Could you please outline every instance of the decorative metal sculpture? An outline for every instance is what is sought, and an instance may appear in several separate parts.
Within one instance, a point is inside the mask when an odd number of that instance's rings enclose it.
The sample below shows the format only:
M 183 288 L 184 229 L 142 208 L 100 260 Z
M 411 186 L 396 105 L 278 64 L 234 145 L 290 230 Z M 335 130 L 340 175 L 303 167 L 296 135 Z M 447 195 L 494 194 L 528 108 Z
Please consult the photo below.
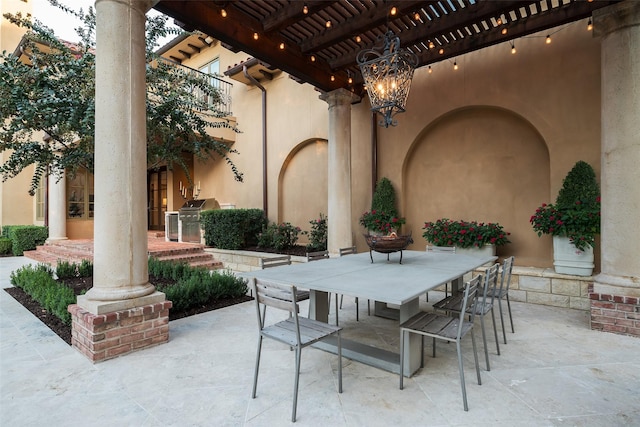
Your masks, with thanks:
M 395 114 L 404 112 L 410 88 L 414 70 L 418 62 L 417 56 L 409 51 L 400 49 L 400 39 L 389 30 L 383 37 L 383 42 L 380 48 L 367 49 L 358 53 L 357 62 L 360 68 L 373 111 L 380 113 L 384 119 L 378 124 L 385 127 L 397 125 L 397 121 L 393 119 Z

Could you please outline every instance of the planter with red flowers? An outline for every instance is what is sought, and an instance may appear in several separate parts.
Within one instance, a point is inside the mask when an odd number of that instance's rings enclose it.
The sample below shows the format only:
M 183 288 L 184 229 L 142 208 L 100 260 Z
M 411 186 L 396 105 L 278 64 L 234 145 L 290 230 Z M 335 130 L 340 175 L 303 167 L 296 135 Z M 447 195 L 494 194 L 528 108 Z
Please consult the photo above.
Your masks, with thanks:
M 456 247 L 456 253 L 465 253 L 478 256 L 495 255 L 495 248 L 511 242 L 507 237 L 511 234 L 504 230 L 503 226 L 497 223 L 485 223 L 481 222 L 460 220 L 456 221 L 446 218 L 442 218 L 432 222 L 425 222 L 423 229 L 423 236 L 428 243 L 435 246 L 452 246 Z

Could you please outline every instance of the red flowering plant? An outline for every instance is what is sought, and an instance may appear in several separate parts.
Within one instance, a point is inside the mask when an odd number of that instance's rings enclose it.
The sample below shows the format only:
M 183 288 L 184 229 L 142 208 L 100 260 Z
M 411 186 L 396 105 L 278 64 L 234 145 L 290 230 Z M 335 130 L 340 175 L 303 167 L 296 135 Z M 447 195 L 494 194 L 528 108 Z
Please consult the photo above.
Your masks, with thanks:
M 539 236 L 546 234 L 568 237 L 577 249 L 584 251 L 588 246 L 595 247 L 595 235 L 600 234 L 600 192 L 593 168 L 587 163 L 583 161 L 578 161 L 564 179 L 562 188 L 560 190 L 555 204 L 542 204 L 530 218 L 530 222 Z
M 568 237 L 577 249 L 584 250 L 589 246 L 594 247 L 595 243 L 595 235 L 600 234 L 600 198 L 598 195 L 593 203 L 586 203 L 579 200 L 574 202 L 573 208 L 560 208 L 552 204 L 542 204 L 530 218 L 530 222 L 538 235 L 547 234 Z
M 406 222 L 404 218 L 398 217 L 379 210 L 372 209 L 374 210 L 368 211 L 363 213 L 359 220 L 360 224 L 370 231 L 379 232 L 386 235 L 398 230 Z
M 505 231 L 503 227 L 497 223 L 479 223 L 475 221 L 463 221 L 465 220 L 454 221 L 447 218 L 443 218 L 433 222 L 425 222 L 423 229 L 423 237 L 431 244 L 437 246 L 455 246 L 461 248 L 481 247 L 487 244 L 493 244 L 497 246 L 501 246 L 510 242 L 508 237 L 510 233 Z

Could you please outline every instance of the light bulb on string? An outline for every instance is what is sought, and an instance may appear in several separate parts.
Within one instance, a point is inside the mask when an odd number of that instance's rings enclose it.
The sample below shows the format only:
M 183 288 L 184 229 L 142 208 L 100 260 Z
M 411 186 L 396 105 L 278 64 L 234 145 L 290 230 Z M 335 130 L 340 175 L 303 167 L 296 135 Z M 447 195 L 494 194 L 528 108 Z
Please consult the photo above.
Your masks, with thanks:
M 550 35 L 547 35 L 546 38 L 546 44 L 551 44 L 551 39 Z
M 221 12 L 220 11 L 222 17 L 225 18 L 227 17 L 227 13 L 225 9 L 222 9 Z
M 588 31 L 592 31 L 593 29 L 593 25 L 591 19 L 588 20 L 587 29 Z
M 511 43 L 511 53 L 513 54 L 517 53 L 516 52 L 515 44 L 513 43 Z
M 456 61 L 454 61 L 454 65 L 453 68 L 454 70 L 458 70 L 459 67 L 458 66 Z
M 302 10 L 304 12 L 302 13 L 306 15 L 307 13 L 308 15 L 308 7 L 305 3 Z
M 428 66 L 428 73 L 431 74 L 432 72 L 433 71 L 431 66 Z

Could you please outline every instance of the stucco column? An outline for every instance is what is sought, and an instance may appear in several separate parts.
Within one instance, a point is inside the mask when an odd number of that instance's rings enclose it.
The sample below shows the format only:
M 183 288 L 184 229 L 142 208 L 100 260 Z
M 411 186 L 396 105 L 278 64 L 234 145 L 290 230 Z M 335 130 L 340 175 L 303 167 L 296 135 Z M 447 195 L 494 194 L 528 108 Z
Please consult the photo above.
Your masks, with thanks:
M 331 254 L 337 254 L 340 248 L 353 246 L 352 230 L 351 198 L 351 103 L 357 100 L 357 96 L 345 89 L 339 89 L 331 92 L 322 94 L 320 98 L 329 104 L 328 158 L 328 249 Z
M 62 240 L 67 240 L 66 229 L 66 182 L 64 173 L 60 176 L 50 175 L 48 178 L 48 220 L 49 236 L 46 243 L 51 243 Z
M 96 0 L 96 71 L 95 182 L 94 263 L 93 288 L 83 297 L 78 297 L 78 305 L 91 313 L 100 314 L 164 301 L 164 294 L 158 293 L 148 281 L 146 168 L 145 47 L 145 13 L 151 2 L 138 0 Z
M 640 2 L 628 0 L 593 12 L 595 36 L 601 38 L 602 149 L 601 182 L 602 197 L 601 212 L 601 273 L 595 277 L 594 293 L 622 296 L 640 297 L 640 230 L 638 226 L 640 215 L 640 26 Z

